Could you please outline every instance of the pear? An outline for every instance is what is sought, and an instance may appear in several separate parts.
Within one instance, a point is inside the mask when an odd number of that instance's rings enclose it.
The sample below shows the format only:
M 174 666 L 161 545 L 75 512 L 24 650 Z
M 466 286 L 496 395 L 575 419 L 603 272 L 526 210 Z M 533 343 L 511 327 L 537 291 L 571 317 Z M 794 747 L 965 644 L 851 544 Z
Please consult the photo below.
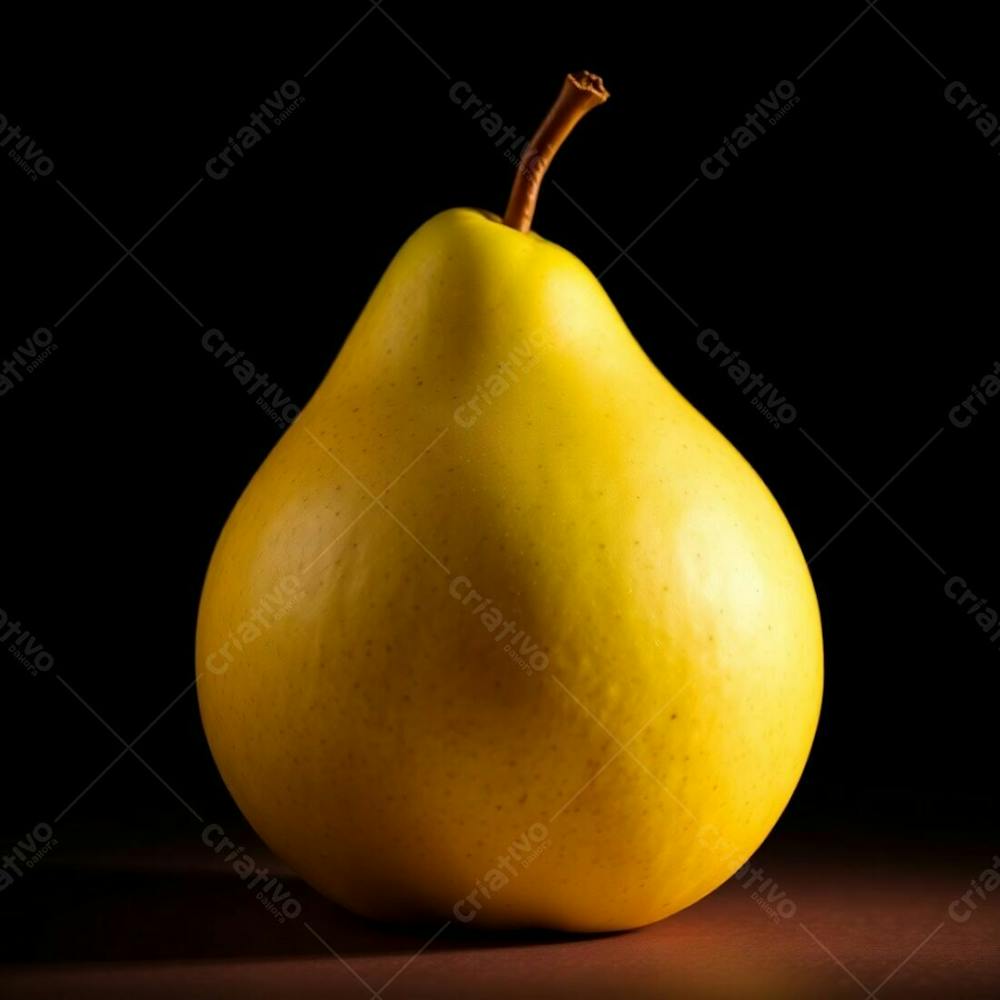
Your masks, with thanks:
M 529 231 L 543 170 L 574 121 L 607 94 L 597 78 L 584 73 L 569 80 L 524 157 L 505 220 L 473 208 L 444 211 L 420 227 L 393 259 L 320 387 L 248 485 L 220 535 L 204 586 L 197 633 L 198 693 L 204 727 L 218 768 L 240 808 L 266 843 L 319 891 L 357 913 L 377 918 L 601 931 L 636 927 L 672 914 L 713 890 L 745 863 L 775 824 L 801 775 L 816 730 L 823 683 L 819 611 L 806 563 L 778 503 L 743 458 L 661 375 L 637 344 L 595 277 L 573 255 Z

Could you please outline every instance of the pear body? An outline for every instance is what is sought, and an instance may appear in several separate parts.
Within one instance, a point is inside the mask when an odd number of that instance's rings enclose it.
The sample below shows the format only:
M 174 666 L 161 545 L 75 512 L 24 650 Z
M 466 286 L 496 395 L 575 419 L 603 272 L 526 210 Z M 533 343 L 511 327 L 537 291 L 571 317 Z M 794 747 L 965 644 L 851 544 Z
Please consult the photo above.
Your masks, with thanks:
M 518 233 L 484 213 L 463 209 L 441 213 L 420 228 L 396 255 L 321 386 L 249 484 L 221 533 L 202 594 L 197 639 L 199 705 L 213 756 L 238 805 L 265 841 L 317 889 L 357 913 L 384 919 L 448 918 L 483 926 L 535 926 L 594 932 L 639 926 L 676 912 L 717 887 L 749 858 L 780 816 L 802 772 L 816 728 L 822 690 L 822 641 L 816 599 L 805 561 L 778 503 L 742 457 L 660 374 L 640 349 L 596 279 L 574 256 L 534 235 Z

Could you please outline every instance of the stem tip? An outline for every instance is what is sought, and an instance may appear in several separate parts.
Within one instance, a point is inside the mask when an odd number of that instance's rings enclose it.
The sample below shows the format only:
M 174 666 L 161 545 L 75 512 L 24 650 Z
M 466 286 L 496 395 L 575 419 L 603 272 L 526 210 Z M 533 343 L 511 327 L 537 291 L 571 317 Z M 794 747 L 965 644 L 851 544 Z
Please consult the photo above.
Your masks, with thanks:
M 567 75 L 557 99 L 521 156 L 504 219 L 505 224 L 521 232 L 530 231 L 541 181 L 556 152 L 580 119 L 592 108 L 604 103 L 609 95 L 600 77 L 589 71 Z

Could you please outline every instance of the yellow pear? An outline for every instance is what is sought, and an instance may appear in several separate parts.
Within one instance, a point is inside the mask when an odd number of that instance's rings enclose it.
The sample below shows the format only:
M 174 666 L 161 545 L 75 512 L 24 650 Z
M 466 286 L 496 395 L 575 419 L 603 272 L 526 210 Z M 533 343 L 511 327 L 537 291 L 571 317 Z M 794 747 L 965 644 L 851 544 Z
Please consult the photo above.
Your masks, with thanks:
M 197 635 L 199 702 L 212 753 L 236 802 L 264 840 L 313 886 L 347 908 L 372 917 L 595 931 L 635 927 L 668 916 L 716 888 L 748 859 L 776 822 L 801 775 L 817 725 L 822 689 L 822 639 L 816 598 L 801 551 L 775 499 L 741 456 L 661 375 L 641 350 L 593 274 L 570 253 L 526 230 L 543 170 L 574 120 L 606 95 L 598 79 L 574 76 L 526 152 L 506 220 L 471 208 L 446 211 L 420 227 L 394 258 L 316 394 L 252 479 L 221 533 L 204 586 Z

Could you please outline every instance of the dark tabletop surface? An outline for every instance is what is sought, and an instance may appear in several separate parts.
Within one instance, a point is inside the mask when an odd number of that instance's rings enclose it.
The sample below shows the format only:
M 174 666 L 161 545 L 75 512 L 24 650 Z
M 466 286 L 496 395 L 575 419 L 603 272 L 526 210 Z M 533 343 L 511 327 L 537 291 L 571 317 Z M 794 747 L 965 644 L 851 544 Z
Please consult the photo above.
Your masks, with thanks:
M 698 904 L 669 919 L 637 931 L 597 936 L 573 936 L 536 932 L 491 935 L 458 925 L 398 928 L 375 925 L 341 911 L 293 878 L 293 894 L 303 903 L 301 916 L 280 925 L 234 874 L 188 841 L 136 848 L 94 848 L 85 859 L 56 852 L 0 897 L 5 926 L 0 947 L 8 964 L 0 979 L 0 997 L 371 997 L 678 997 L 983 998 L 1000 996 L 1000 892 L 973 897 L 975 909 L 954 903 L 993 861 L 989 854 L 934 845 L 898 851 L 892 839 L 862 847 L 828 837 L 763 848 L 757 859 L 781 912 L 769 911 L 755 887 L 733 879 Z

